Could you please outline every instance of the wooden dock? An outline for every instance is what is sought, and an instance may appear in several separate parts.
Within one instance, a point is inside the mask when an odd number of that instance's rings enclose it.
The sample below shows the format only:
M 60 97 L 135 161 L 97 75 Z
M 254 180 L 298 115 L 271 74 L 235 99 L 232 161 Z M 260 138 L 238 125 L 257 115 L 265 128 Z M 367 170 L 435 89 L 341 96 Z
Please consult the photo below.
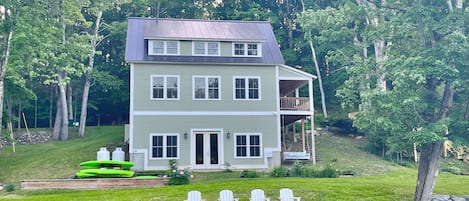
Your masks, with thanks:
M 79 190 L 88 189 L 104 189 L 121 188 L 144 187 L 159 187 L 164 185 L 168 183 L 168 178 L 153 178 L 149 179 L 137 178 L 96 178 L 94 179 L 57 179 L 35 180 L 27 180 L 21 181 L 21 189 L 26 190 L 56 189 L 75 189 Z

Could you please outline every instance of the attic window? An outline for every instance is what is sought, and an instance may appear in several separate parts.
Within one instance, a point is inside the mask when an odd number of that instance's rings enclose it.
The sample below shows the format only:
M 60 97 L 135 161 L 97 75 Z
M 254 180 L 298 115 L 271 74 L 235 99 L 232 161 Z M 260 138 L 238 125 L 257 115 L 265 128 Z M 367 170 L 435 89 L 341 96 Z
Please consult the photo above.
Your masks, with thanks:
M 149 40 L 148 43 L 148 54 L 151 55 L 179 55 L 179 41 L 175 41 L 155 40 Z
M 261 44 L 259 43 L 247 43 L 235 42 L 237 43 L 233 43 L 233 55 L 236 56 L 258 57 L 261 57 L 262 55 L 262 51 Z
M 193 44 L 193 55 L 204 56 L 219 56 L 220 54 L 220 43 L 218 42 L 210 42 L 198 41 L 194 41 Z

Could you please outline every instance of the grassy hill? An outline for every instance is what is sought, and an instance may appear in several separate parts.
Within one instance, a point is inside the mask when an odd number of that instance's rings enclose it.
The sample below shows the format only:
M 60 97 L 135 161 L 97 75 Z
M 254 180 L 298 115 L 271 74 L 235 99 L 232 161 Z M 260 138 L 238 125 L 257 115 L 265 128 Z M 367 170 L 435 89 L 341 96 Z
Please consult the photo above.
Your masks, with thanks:
M 124 126 L 101 126 L 99 127 L 88 127 L 86 131 L 86 136 L 83 138 L 77 138 L 77 128 L 71 128 L 70 133 L 71 139 L 63 142 L 51 142 L 46 144 L 30 145 L 17 145 L 14 154 L 10 145 L 0 151 L 0 183 L 18 183 L 22 180 L 27 179 L 67 178 L 80 170 L 79 163 L 84 161 L 96 159 L 96 153 L 100 147 L 106 147 L 111 150 L 118 146 L 122 146 L 124 141 Z

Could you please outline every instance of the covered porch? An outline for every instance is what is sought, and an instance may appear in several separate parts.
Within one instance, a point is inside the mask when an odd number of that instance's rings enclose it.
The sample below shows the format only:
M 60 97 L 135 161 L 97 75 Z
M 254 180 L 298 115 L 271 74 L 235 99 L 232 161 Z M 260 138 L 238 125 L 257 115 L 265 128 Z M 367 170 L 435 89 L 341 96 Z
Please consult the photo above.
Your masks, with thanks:
M 316 77 L 310 74 L 294 68 L 289 67 L 287 68 L 281 68 L 279 82 L 279 104 L 281 135 L 281 139 L 282 161 L 295 160 L 309 160 L 314 164 L 316 163 L 315 144 L 314 134 L 312 131 L 314 127 L 313 87 L 313 83 L 312 82 Z

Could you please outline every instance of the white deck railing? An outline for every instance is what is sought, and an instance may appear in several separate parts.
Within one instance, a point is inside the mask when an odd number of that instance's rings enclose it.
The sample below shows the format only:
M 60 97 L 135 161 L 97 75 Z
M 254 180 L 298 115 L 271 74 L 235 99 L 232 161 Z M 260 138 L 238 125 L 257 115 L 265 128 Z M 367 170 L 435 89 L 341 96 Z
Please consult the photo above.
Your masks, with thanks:
M 310 99 L 307 97 L 298 97 L 300 98 L 294 97 L 281 97 L 280 100 L 280 109 L 283 110 L 290 110 L 305 111 L 309 111 L 310 109 Z

